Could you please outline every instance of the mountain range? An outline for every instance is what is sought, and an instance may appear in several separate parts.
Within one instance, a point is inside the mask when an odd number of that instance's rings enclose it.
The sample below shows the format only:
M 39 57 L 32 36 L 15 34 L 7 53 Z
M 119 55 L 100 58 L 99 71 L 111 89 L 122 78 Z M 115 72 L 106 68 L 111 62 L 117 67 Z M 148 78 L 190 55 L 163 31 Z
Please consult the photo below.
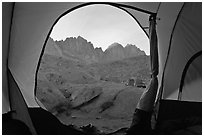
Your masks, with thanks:
M 37 81 L 36 96 L 41 103 L 41 106 L 45 108 L 59 119 L 63 123 L 67 125 L 72 124 L 79 127 L 91 123 L 100 130 L 107 133 L 112 132 L 120 128 L 127 127 L 131 124 L 133 114 L 144 89 L 136 86 L 128 86 L 126 84 L 130 78 L 141 79 L 147 86 L 149 83 L 151 74 L 150 67 L 150 56 L 147 56 L 144 51 L 141 50 L 134 45 L 129 44 L 124 47 L 118 43 L 113 43 L 104 51 L 100 48 L 94 48 L 93 44 L 80 36 L 76 38 L 68 38 L 63 41 L 55 41 L 51 38 L 48 39 L 42 58 L 37 76 Z
M 65 57 L 71 58 L 77 60 L 79 60 L 88 64 L 97 63 L 103 63 L 120 60 L 122 59 L 134 57 L 142 55 L 146 55 L 144 51 L 140 50 L 139 48 L 134 45 L 130 44 L 128 44 L 124 47 L 120 44 L 116 42 L 112 44 L 104 51 L 100 48 L 94 48 L 93 44 L 82 37 L 78 36 L 77 38 L 75 37 L 66 38 L 65 40 L 57 41 L 55 41 L 51 38 L 49 38 L 46 47 L 45 53 L 52 55 Z

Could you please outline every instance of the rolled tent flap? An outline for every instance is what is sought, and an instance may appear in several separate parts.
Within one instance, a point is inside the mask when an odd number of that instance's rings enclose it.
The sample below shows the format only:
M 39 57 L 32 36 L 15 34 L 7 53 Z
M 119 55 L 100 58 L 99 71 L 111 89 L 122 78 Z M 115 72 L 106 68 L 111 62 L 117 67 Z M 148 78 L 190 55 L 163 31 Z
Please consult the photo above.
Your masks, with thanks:
M 156 97 L 157 93 L 158 85 L 158 79 L 157 77 L 159 68 L 158 55 L 158 44 L 157 40 L 156 25 L 156 15 L 151 15 L 149 19 L 150 25 L 149 33 L 150 37 L 150 52 L 151 66 L 152 78 L 150 84 L 146 89 L 141 97 L 139 102 L 137 106 L 137 109 L 140 109 L 148 112 L 152 111 Z
M 137 105 L 137 109 L 143 110 L 147 112 L 151 112 L 153 109 L 156 96 L 158 87 L 158 79 L 157 77 L 153 77 L 151 80 L 150 85 L 146 88 L 139 101 Z
M 150 83 L 143 93 L 139 101 L 135 110 L 135 112 L 133 115 L 132 123 L 128 131 L 129 134 L 147 134 L 151 133 L 151 120 L 152 110 L 153 112 L 156 97 L 158 88 L 158 80 L 157 76 L 159 71 L 158 56 L 158 46 L 156 28 L 156 14 L 154 14 L 149 17 L 149 29 L 150 49 L 151 68 L 152 76 Z
M 156 15 L 152 16 L 150 16 L 150 27 L 149 31 L 150 39 L 150 51 L 151 67 L 152 77 L 157 77 L 157 76 L 159 72 L 159 68 L 158 55 L 158 43 L 156 29 Z

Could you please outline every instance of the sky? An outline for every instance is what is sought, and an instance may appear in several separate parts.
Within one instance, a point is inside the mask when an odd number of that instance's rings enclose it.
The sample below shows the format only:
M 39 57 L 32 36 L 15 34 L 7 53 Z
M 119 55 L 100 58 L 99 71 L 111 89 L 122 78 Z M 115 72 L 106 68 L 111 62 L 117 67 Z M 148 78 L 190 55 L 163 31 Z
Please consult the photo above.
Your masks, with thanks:
M 137 23 L 129 14 L 122 10 L 118 8 L 112 6 L 106 5 L 96 5 L 91 5 L 87 6 L 77 9 L 62 17 L 57 23 L 54 27 L 50 37 L 56 40 L 64 40 L 68 37 L 76 37 L 81 36 L 92 43 L 94 47 L 101 47 L 104 52 L 108 47 L 108 46 L 115 42 L 121 43 L 120 44 L 125 47 L 127 44 L 131 44 L 135 45 L 142 50 L 144 50 L 147 55 L 149 55 L 149 40 L 144 32 Z

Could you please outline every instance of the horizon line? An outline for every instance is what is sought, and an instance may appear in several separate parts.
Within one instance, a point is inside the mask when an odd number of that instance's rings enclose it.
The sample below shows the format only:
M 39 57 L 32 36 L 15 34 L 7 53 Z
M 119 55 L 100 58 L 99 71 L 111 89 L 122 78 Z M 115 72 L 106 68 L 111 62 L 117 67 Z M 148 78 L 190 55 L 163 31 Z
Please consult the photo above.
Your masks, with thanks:
M 56 42 L 63 41 L 63 42 L 67 39 L 71 38 L 78 39 L 76 38 L 80 37 L 87 41 L 88 44 L 89 42 L 93 45 L 94 49 L 98 48 L 102 48 L 100 49 L 104 52 L 113 44 L 116 43 L 120 45 L 124 48 L 128 46 L 129 45 L 135 46 L 137 48 L 144 52 L 145 52 L 146 55 L 148 55 L 145 51 L 141 49 L 137 46 L 135 45 L 137 44 L 128 43 L 124 46 L 118 42 L 113 42 L 113 43 L 109 45 L 108 46 L 104 51 L 102 47 L 94 46 L 94 44 L 90 41 L 89 41 L 85 38 L 82 36 L 78 35 L 77 37 L 73 36 L 74 37 L 66 37 L 65 39 L 57 40 L 58 39 L 54 40 L 55 39 L 50 36 L 48 37 L 51 38 L 54 42 L 58 41 Z

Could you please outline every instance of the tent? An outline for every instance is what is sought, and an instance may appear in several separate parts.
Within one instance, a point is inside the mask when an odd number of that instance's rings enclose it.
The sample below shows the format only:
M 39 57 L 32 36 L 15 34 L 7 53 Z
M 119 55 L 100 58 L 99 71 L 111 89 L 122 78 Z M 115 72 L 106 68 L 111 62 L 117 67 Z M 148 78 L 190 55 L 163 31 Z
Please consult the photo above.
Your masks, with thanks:
M 76 9 L 84 6 L 88 6 L 92 4 L 105 4 L 116 7 L 128 13 L 138 22 L 150 39 L 150 49 L 151 61 L 152 77 L 158 79 L 158 85 L 156 88 L 155 97 L 152 99 L 155 103 L 155 107 L 157 123 L 160 123 L 164 120 L 170 119 L 174 117 L 197 116 L 201 117 L 202 107 L 201 109 L 202 99 L 202 3 L 196 2 L 187 3 L 179 2 L 162 3 L 156 2 L 123 2 L 119 3 L 105 2 L 96 3 L 96 2 L 85 3 L 79 2 L 72 2 L 46 3 L 38 2 L 34 3 L 20 2 L 13 3 L 3 2 L 2 5 L 2 75 L 3 79 L 2 88 L 2 113 L 15 112 L 12 116 L 13 119 L 20 120 L 28 126 L 32 134 L 38 134 L 35 124 L 32 119 L 30 114 L 27 108 L 39 108 L 39 102 L 35 96 L 36 78 L 40 60 L 42 57 L 45 46 L 53 27 L 61 17 Z

